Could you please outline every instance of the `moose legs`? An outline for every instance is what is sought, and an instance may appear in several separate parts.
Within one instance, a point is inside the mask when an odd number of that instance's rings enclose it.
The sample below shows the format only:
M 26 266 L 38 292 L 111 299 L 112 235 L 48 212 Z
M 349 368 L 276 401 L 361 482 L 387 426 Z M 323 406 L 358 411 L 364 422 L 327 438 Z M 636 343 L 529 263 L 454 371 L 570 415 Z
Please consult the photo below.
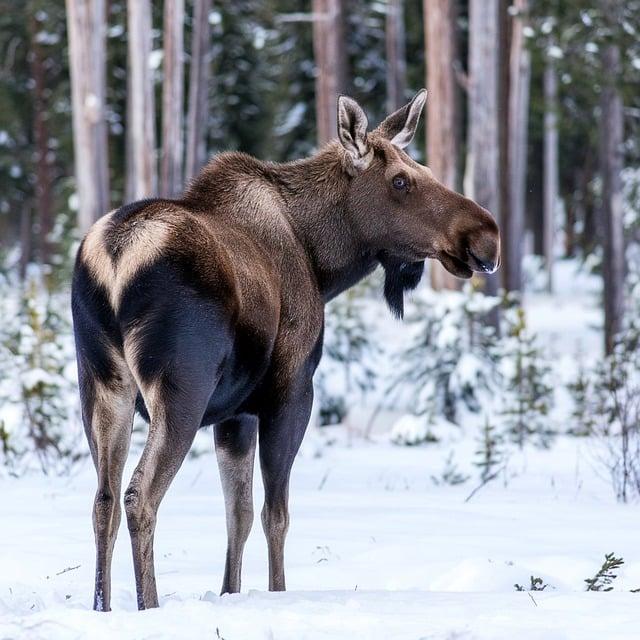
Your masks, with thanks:
M 214 432 L 216 451 L 225 503 L 228 538 L 225 571 L 221 593 L 239 593 L 241 585 L 241 570 L 243 550 L 253 522 L 253 507 L 252 484 L 256 442 L 257 420 L 254 416 L 242 415 L 217 424 Z
M 79 376 L 83 421 L 93 460 L 97 471 L 98 483 L 93 510 L 93 523 L 96 547 L 95 589 L 93 606 L 96 611 L 110 611 L 111 573 L 111 564 L 114 545 L 121 518 L 120 496 L 123 470 L 129 447 L 134 411 L 135 398 L 137 389 L 124 363 L 121 377 L 116 376 L 107 383 L 99 381 L 83 366 L 79 366 Z
M 262 522 L 268 545 L 269 567 L 269 591 L 285 591 L 284 558 L 284 545 L 289 523 L 288 501 L 289 481 L 292 464 L 302 441 L 310 416 L 313 397 L 313 389 L 311 380 L 305 381 L 279 399 L 278 404 L 262 411 L 260 415 L 259 432 L 259 453 L 265 492 L 265 500 L 262 512 Z

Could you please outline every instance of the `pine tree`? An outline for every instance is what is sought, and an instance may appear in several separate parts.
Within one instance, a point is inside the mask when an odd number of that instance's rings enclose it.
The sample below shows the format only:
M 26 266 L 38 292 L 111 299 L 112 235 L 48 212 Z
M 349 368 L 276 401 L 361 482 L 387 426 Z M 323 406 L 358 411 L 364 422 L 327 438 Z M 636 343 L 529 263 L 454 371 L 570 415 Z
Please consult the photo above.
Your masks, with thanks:
M 346 415 L 348 401 L 358 395 L 362 396 L 374 387 L 376 375 L 375 360 L 380 351 L 373 338 L 373 327 L 366 315 L 366 300 L 369 284 L 365 282 L 346 291 L 328 305 L 326 314 L 324 350 L 316 387 L 321 407 L 320 411 L 321 423 L 328 424 L 340 422 Z
M 463 292 L 449 292 L 445 295 L 432 295 L 424 301 L 417 301 L 415 314 L 408 318 L 409 322 L 417 327 L 416 337 L 408 348 L 399 355 L 398 372 L 392 382 L 391 389 L 397 394 L 407 394 L 407 407 L 416 415 L 425 416 L 426 420 L 443 417 L 452 422 L 459 422 L 462 411 L 478 412 L 482 405 L 481 401 L 496 385 L 497 369 L 495 346 L 496 342 L 495 331 L 484 322 L 484 318 L 499 303 L 496 298 L 485 296 L 468 285 Z
M 501 435 L 497 432 L 496 427 L 492 425 L 488 415 L 486 415 L 479 441 L 479 446 L 476 452 L 476 459 L 473 464 L 480 469 L 480 476 L 482 481 L 486 482 L 494 477 L 499 467 L 504 462 L 504 453 L 502 449 L 503 439 Z
M 580 437 L 587 437 L 593 434 L 596 422 L 594 414 L 594 396 L 593 381 L 582 361 L 580 361 L 575 379 L 566 385 L 573 401 L 573 410 L 571 414 L 571 425 L 567 431 L 568 434 Z
M 73 362 L 70 324 L 57 309 L 64 297 L 59 298 L 48 293 L 38 273 L 31 273 L 21 296 L 10 295 L 8 287 L 3 302 L 3 311 L 12 308 L 12 313 L 0 334 L 0 362 L 4 376 L 0 383 L 0 404 L 8 411 L 4 416 L 0 415 L 1 435 L 4 463 L 12 473 L 17 473 L 31 466 L 35 457 L 44 473 L 67 471 L 80 456 L 77 446 L 77 432 L 70 428 L 73 417 L 70 398 L 75 397 L 75 385 L 67 375 L 67 367 Z
M 550 367 L 543 357 L 534 334 L 528 333 L 524 309 L 520 307 L 506 311 L 505 316 L 507 335 L 501 349 L 501 356 L 503 372 L 502 415 L 506 431 L 512 441 L 522 447 L 528 441 L 532 439 L 537 446 L 548 447 L 555 432 L 550 425 L 549 413 L 553 403 L 553 390 L 549 382 Z

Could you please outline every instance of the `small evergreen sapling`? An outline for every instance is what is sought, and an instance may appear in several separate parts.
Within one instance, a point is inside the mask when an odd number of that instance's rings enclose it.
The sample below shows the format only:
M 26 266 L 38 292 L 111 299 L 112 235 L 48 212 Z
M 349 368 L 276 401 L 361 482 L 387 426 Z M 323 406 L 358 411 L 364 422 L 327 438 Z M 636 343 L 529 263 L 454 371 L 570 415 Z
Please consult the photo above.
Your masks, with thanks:
M 613 590 L 613 582 L 618 576 L 617 571 L 621 568 L 624 563 L 624 558 L 615 557 L 614 553 L 609 553 L 605 555 L 605 559 L 601 567 L 592 578 L 584 579 L 587 586 L 586 591 L 602 591 L 607 592 Z
M 553 389 L 549 380 L 551 368 L 543 356 L 535 336 L 527 330 L 525 311 L 520 307 L 506 311 L 505 316 L 507 331 L 501 347 L 501 359 L 503 378 L 502 409 L 501 413 L 506 431 L 512 441 L 522 447 L 528 441 L 533 440 L 534 444 L 545 448 L 549 447 L 555 431 L 551 428 L 549 415 L 553 402 Z
M 398 358 L 397 373 L 392 382 L 391 388 L 397 400 L 415 415 L 424 417 L 427 423 L 443 418 L 454 423 L 459 423 L 465 411 L 477 413 L 491 392 L 495 389 L 497 360 L 495 350 L 495 330 L 484 322 L 484 318 L 500 301 L 496 298 L 486 296 L 467 285 L 463 292 L 429 293 L 425 299 L 416 302 L 416 313 L 407 318 L 415 337 L 410 345 Z
M 480 476 L 483 483 L 486 483 L 496 475 L 504 459 L 504 453 L 502 449 L 503 439 L 494 426 L 490 421 L 489 416 L 486 416 L 482 429 L 479 441 L 479 446 L 476 452 L 476 459 L 473 464 L 480 469 Z
M 544 583 L 543 579 L 539 577 L 534 577 L 533 574 L 530 578 L 530 584 L 529 589 L 517 583 L 513 585 L 515 589 L 520 592 L 529 591 L 543 591 L 550 585 Z
M 11 303 L 13 313 L 0 338 L 0 361 L 3 367 L 9 365 L 10 379 L 5 378 L 0 385 L 0 395 L 5 407 L 11 409 L 11 421 L 4 418 L 2 429 L 2 452 L 5 464 L 12 473 L 19 473 L 22 467 L 30 467 L 30 454 L 34 454 L 44 473 L 66 471 L 80 456 L 77 447 L 79 432 L 75 433 L 70 424 L 73 417 L 71 397 L 75 400 L 75 384 L 66 376 L 67 368 L 73 361 L 70 324 L 56 309 L 67 296 L 57 298 L 46 289 L 39 273 L 31 273 L 20 296 L 13 294 Z M 18 285 L 12 291 L 21 291 Z M 6 298 L 3 306 L 8 307 Z
M 595 401 L 593 380 L 581 359 L 580 359 L 576 376 L 574 380 L 566 385 L 573 402 L 573 409 L 571 415 L 571 425 L 567 431 L 568 434 L 579 437 L 587 437 L 593 435 L 596 425 L 595 413 L 594 408 Z
M 327 309 L 323 358 L 318 372 L 317 389 L 320 406 L 320 424 L 335 424 L 341 422 L 346 416 L 348 404 L 356 394 L 364 395 L 374 388 L 376 375 L 375 360 L 381 351 L 374 340 L 374 327 L 367 315 L 367 296 L 369 285 L 365 282 L 346 291 L 328 305 Z

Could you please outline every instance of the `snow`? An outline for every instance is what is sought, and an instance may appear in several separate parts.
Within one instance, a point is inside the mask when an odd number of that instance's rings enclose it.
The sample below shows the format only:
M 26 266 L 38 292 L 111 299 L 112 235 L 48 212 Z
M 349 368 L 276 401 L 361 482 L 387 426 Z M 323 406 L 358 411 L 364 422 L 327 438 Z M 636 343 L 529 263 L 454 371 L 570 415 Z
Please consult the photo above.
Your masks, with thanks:
M 266 548 L 258 520 L 249 539 L 244 564 L 243 594 L 219 598 L 216 594 L 222 579 L 225 543 L 223 500 L 212 456 L 187 461 L 162 505 L 156 535 L 156 570 L 162 608 L 142 613 L 135 612 L 135 593 L 127 530 L 122 525 L 114 557 L 112 614 L 90 612 L 94 552 L 90 516 L 95 477 L 89 464 L 73 479 L 31 477 L 3 482 L 3 528 L 0 533 L 0 637 L 59 638 L 164 638 L 205 637 L 242 638 L 478 638 L 581 638 L 633 638 L 640 622 L 637 596 L 627 591 L 640 585 L 640 554 L 637 548 L 640 513 L 636 507 L 615 504 L 608 484 L 597 477 L 586 461 L 583 440 L 564 439 L 549 452 L 527 450 L 510 461 L 511 475 L 488 485 L 464 503 L 476 480 L 454 487 L 434 485 L 429 476 L 439 467 L 450 442 L 441 446 L 401 447 L 380 441 L 349 447 L 342 438 L 343 430 L 333 427 L 334 446 L 323 445 L 320 457 L 300 457 L 294 467 L 291 496 L 291 522 L 287 550 L 287 594 L 267 594 Z M 598 569 L 605 553 L 613 550 L 627 561 L 612 593 L 584 593 L 584 580 Z M 550 585 L 544 592 L 516 593 L 514 583 L 528 585 L 532 574 Z M 468 458 L 465 442 L 458 442 L 459 459 Z M 256 482 L 256 507 L 261 501 L 260 483 Z M 309 439 L 325 438 L 314 431 Z

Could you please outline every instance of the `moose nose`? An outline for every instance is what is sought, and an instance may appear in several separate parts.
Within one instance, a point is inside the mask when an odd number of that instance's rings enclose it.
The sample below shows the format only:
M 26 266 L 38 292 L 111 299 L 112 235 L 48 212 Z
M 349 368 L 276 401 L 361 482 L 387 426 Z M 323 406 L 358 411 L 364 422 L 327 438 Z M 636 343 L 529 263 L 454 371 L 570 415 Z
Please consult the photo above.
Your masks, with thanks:
M 471 261 L 473 270 L 481 272 L 490 273 L 494 273 L 497 269 L 498 263 L 498 259 L 488 258 L 483 259 L 476 255 L 471 249 L 467 249 L 468 254 Z
M 498 228 L 493 219 L 489 218 L 481 231 L 475 233 L 468 238 L 467 246 L 468 264 L 473 271 L 484 273 L 494 273 L 500 265 L 500 236 Z

